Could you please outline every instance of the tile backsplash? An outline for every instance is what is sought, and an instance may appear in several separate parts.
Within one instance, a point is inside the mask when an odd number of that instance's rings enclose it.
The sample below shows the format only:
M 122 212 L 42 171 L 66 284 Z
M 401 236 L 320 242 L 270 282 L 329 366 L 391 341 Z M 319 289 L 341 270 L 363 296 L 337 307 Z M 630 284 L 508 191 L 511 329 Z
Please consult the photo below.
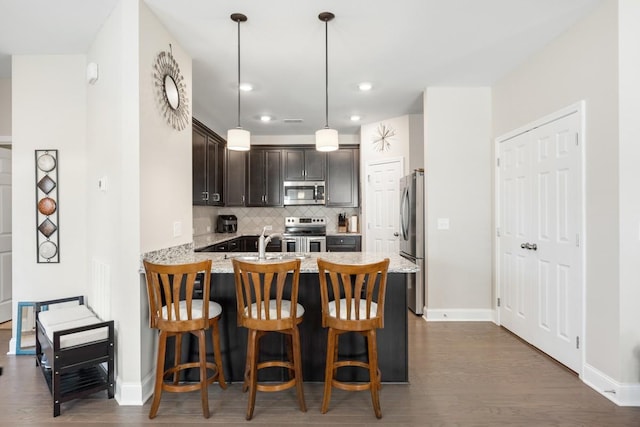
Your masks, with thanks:
M 215 232 L 217 214 L 233 214 L 238 217 L 238 233 L 257 233 L 266 225 L 272 225 L 274 231 L 282 231 L 284 227 L 284 218 L 288 216 L 325 216 L 327 220 L 327 233 L 338 231 L 338 214 L 345 212 L 348 216 L 355 215 L 360 215 L 359 208 L 330 208 L 318 206 L 303 206 L 269 207 L 262 208 L 258 207 L 219 207 L 193 206 L 193 221 L 194 235 L 200 235 Z

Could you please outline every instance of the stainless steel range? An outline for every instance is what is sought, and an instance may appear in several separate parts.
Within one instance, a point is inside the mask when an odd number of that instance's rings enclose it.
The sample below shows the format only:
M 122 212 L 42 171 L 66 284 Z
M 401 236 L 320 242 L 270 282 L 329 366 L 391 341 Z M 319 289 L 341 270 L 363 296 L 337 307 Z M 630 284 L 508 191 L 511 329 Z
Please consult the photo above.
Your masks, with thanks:
M 322 252 L 326 251 L 326 217 L 285 217 L 285 228 L 282 240 L 282 252 Z

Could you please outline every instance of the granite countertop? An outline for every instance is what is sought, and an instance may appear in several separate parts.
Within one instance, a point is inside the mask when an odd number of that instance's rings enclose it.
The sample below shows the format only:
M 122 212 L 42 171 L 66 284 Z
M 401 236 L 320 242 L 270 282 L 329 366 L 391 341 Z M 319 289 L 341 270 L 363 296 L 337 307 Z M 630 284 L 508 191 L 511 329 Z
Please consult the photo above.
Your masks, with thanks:
M 247 230 L 242 232 L 230 233 L 211 233 L 199 235 L 193 237 L 194 247 L 197 250 L 212 245 L 225 242 L 239 237 L 250 236 L 260 236 L 262 229 L 257 230 Z M 339 232 L 335 231 L 327 231 L 326 236 L 361 236 L 361 233 L 345 232 Z M 277 230 L 275 229 L 267 233 L 272 234 L 277 233 L 282 234 L 285 230 Z
M 327 252 L 317 253 L 313 252 L 307 254 L 301 263 L 301 273 L 318 273 L 317 258 L 322 258 L 332 262 L 354 264 L 362 264 L 376 262 L 386 258 L 390 258 L 389 273 L 414 273 L 420 270 L 418 266 L 397 254 L 386 254 L 363 252 Z M 212 259 L 212 273 L 233 273 L 231 258 L 247 256 L 255 257 L 258 253 L 223 253 L 193 252 L 193 248 L 189 250 L 169 250 L 157 251 L 143 255 L 143 258 L 151 262 L 162 264 L 177 264 L 195 262 L 208 259 Z M 296 255 L 290 253 L 268 252 L 266 256 L 276 258 L 260 262 L 279 262 L 278 257 Z M 144 272 L 143 267 L 140 272 Z

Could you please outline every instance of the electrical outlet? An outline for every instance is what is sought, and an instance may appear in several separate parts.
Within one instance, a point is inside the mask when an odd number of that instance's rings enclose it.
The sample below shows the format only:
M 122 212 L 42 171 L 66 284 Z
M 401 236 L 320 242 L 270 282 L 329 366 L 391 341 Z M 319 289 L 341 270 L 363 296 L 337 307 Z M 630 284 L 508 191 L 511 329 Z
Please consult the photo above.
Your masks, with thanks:
M 206 229 L 207 232 L 210 232 L 211 230 L 211 226 L 207 226 Z
M 267 231 L 272 231 L 273 228 L 272 225 L 268 225 L 264 227 L 264 230 Z

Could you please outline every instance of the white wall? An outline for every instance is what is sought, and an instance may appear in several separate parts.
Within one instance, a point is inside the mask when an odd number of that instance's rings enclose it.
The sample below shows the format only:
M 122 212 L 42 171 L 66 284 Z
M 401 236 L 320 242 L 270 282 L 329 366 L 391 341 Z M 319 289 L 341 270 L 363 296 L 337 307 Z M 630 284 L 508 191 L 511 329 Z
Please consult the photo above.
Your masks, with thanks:
M 636 0 L 620 0 L 618 13 L 619 25 L 619 78 L 620 108 L 619 112 L 620 134 L 619 146 L 620 184 L 620 231 L 620 358 L 621 370 L 620 377 L 622 382 L 637 383 L 640 376 L 640 288 L 639 284 L 640 272 L 640 200 L 639 186 L 640 180 L 640 143 L 640 78 L 640 49 L 638 49 L 640 13 L 640 3 Z
M 403 175 L 409 174 L 409 168 L 410 146 L 411 137 L 409 121 L 409 116 L 405 115 L 361 126 L 360 139 L 360 159 L 361 183 L 365 183 L 364 178 L 367 166 L 370 162 L 392 158 L 405 158 Z M 378 137 L 378 128 L 382 124 L 395 130 L 395 136 L 390 139 L 390 150 L 379 152 L 374 149 L 373 139 Z M 362 200 L 362 204 L 365 205 L 366 189 L 363 188 Z
M 408 171 L 412 171 L 416 169 L 423 168 L 425 164 L 424 151 L 424 114 L 413 114 L 408 116 L 409 118 L 409 131 L 410 135 L 409 154 Z
M 12 133 L 11 128 L 12 113 L 11 112 L 11 79 L 5 78 L 0 78 L 0 142 L 7 142 Z
M 155 333 L 148 328 L 146 290 L 139 271 L 141 253 L 192 242 L 191 173 L 191 137 L 190 126 L 179 132 L 164 121 L 155 98 L 152 66 L 158 52 L 169 49 L 170 42 L 188 87 L 188 98 L 191 99 L 191 59 L 168 33 L 146 6 L 140 2 L 120 1 L 100 31 L 88 53 L 88 61 L 98 63 L 100 76 L 96 84 L 89 87 L 88 116 L 89 147 L 87 161 L 89 171 L 89 217 L 97 226 L 88 241 L 90 262 L 105 267 L 110 271 L 111 313 L 116 323 L 118 345 L 117 384 L 116 399 L 122 404 L 142 404 L 151 393 L 155 363 Z M 182 223 L 183 234 L 177 237 L 172 236 L 174 221 Z M 105 176 L 107 181 L 107 191 L 99 191 L 97 184 Z
M 140 188 L 139 183 L 140 145 L 138 55 L 138 2 L 121 1 L 116 6 L 90 46 L 86 62 L 96 62 L 99 67 L 99 78 L 95 85 L 88 86 L 88 126 L 87 163 L 89 188 L 87 193 L 88 213 L 92 227 L 87 244 L 91 269 L 99 267 L 109 272 L 105 279 L 110 289 L 110 317 L 115 320 L 117 345 L 116 384 L 116 399 L 122 404 L 142 404 L 141 375 L 141 335 L 149 331 L 138 326 L 145 323 L 145 313 L 140 310 L 141 301 L 146 300 L 138 271 L 140 252 Z M 107 191 L 98 190 L 98 180 L 107 177 Z M 92 284 L 99 282 L 102 277 L 91 275 Z
M 85 158 L 86 152 L 87 129 L 85 71 L 85 55 L 15 55 L 12 61 L 12 181 L 13 255 L 12 261 L 14 314 L 12 318 L 18 318 L 15 310 L 18 301 L 35 301 L 86 294 L 88 277 L 86 238 L 90 231 L 88 226 L 86 200 L 87 178 Z M 37 263 L 36 249 L 35 164 L 34 153 L 35 149 L 58 149 L 58 206 L 60 263 L 51 264 Z M 91 223 L 92 228 L 100 224 Z
M 191 120 L 187 127 L 180 131 L 173 129 L 162 116 L 156 100 L 152 66 L 158 53 L 168 50 L 171 43 L 174 57 L 178 63 L 186 84 L 189 103 L 188 117 L 191 118 L 192 92 L 192 73 L 191 58 L 167 31 L 149 9 L 143 4 L 141 8 L 140 24 L 140 153 L 141 249 L 142 253 L 192 242 L 192 145 Z M 182 235 L 174 237 L 173 230 L 174 221 L 181 223 Z
M 585 18 L 495 85 L 493 89 L 494 136 L 498 136 L 583 99 L 586 103 L 585 181 L 586 185 L 586 235 L 584 240 L 586 244 L 586 335 L 585 339 L 586 363 L 616 379 L 621 379 L 619 342 L 620 338 L 619 314 L 620 310 L 619 231 L 620 227 L 618 185 L 620 151 L 618 127 L 619 122 L 618 89 L 618 14 L 617 1 L 607 0 Z M 637 47 L 638 33 L 635 29 L 635 37 L 628 41 Z M 634 234 L 639 233 L 636 224 Z
M 491 267 L 491 226 L 492 222 L 491 183 L 492 160 L 491 153 L 491 88 L 458 88 L 434 87 L 427 89 L 424 99 L 425 143 L 427 257 L 427 319 L 490 320 L 492 304 Z M 437 226 L 438 219 L 449 219 L 450 229 L 440 231 Z

